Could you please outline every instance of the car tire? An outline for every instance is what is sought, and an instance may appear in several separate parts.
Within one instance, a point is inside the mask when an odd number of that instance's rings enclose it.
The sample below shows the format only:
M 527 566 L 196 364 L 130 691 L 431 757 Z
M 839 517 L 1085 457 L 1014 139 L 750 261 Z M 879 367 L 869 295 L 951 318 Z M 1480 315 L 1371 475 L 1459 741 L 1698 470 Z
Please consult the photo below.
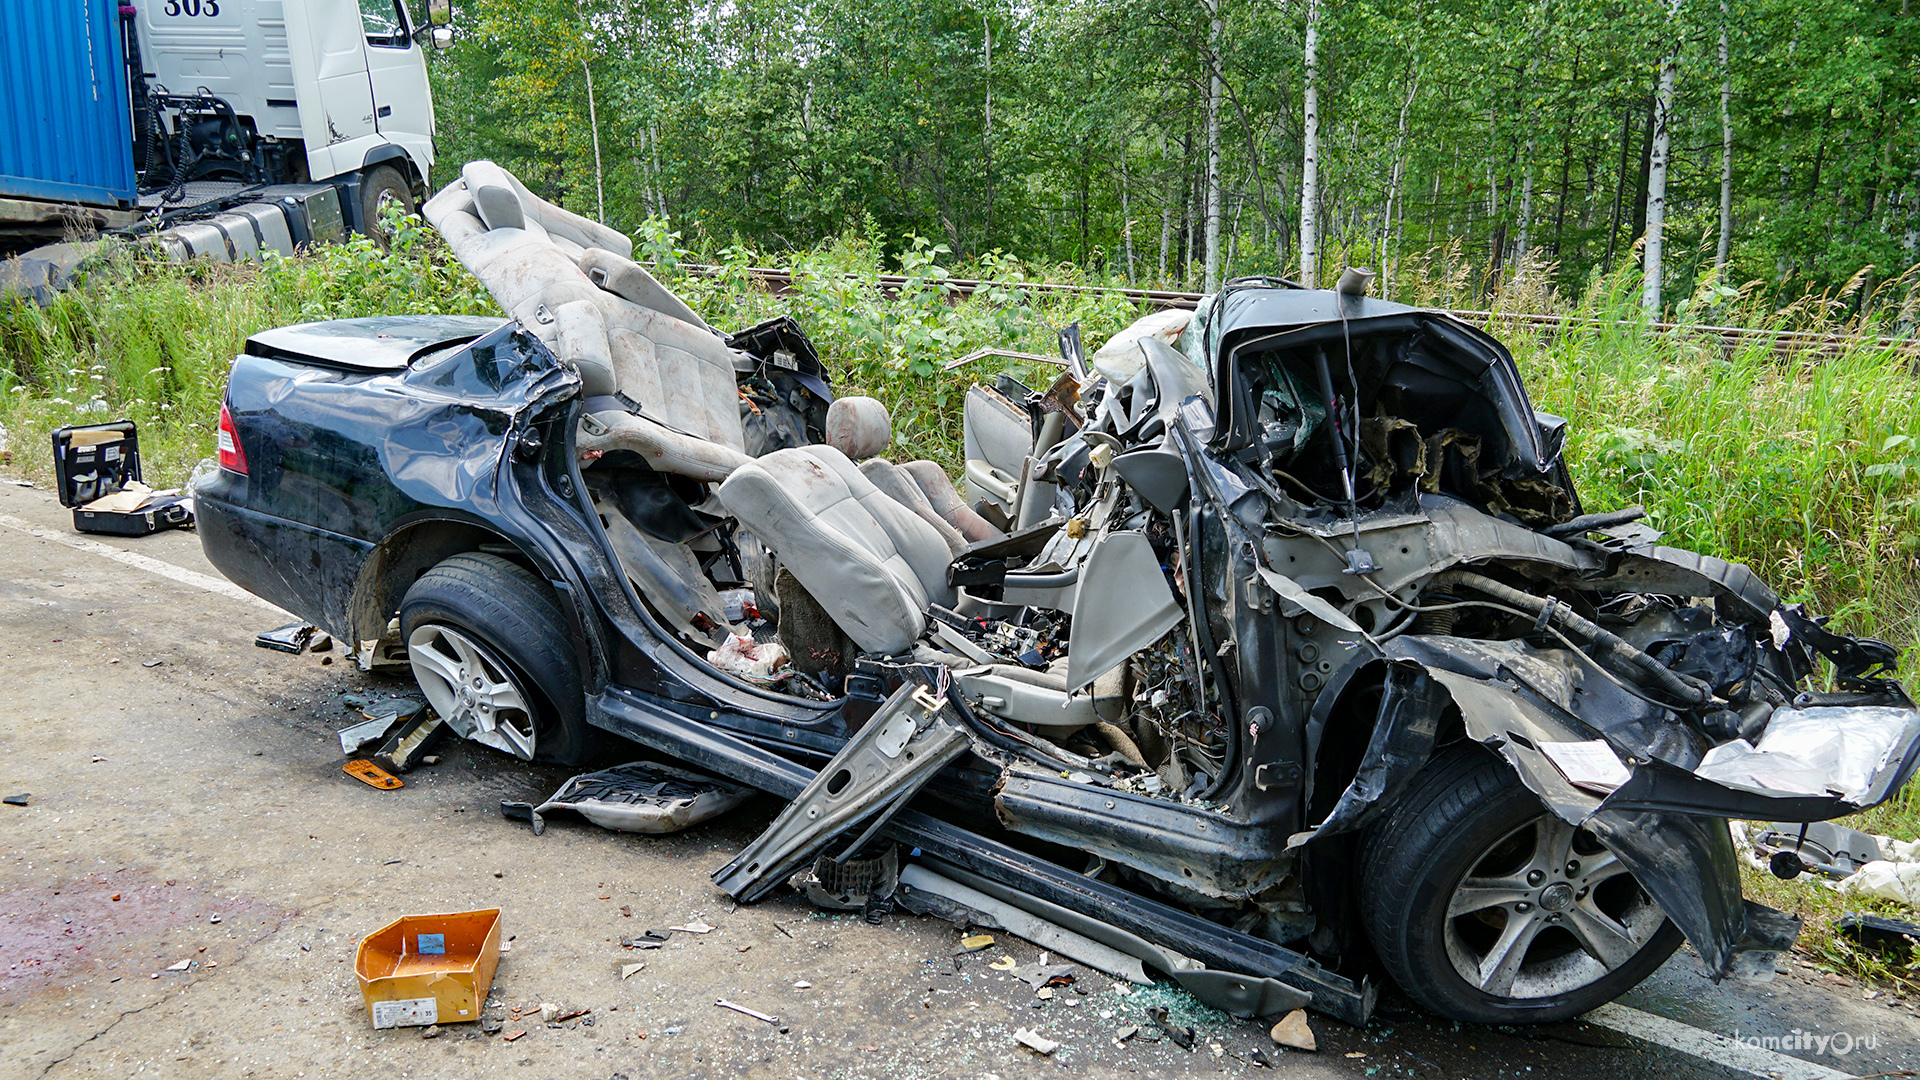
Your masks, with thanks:
M 400 628 L 417 681 L 436 712 L 460 735 L 523 759 L 577 765 L 586 763 L 599 748 L 598 732 L 585 722 L 583 689 L 562 611 L 548 586 L 525 568 L 491 553 L 465 553 L 449 557 L 422 575 L 407 591 L 400 607 Z
M 1555 818 L 1495 752 L 1466 742 L 1442 752 L 1416 777 L 1402 803 L 1370 831 L 1361 855 L 1362 919 L 1373 948 L 1395 983 L 1421 1006 L 1450 1019 L 1490 1025 L 1566 1020 L 1611 1000 L 1649 976 L 1681 944 L 1681 934 L 1612 855 L 1589 834 Z
M 362 180 L 360 191 L 360 206 L 363 231 L 384 249 L 391 239 L 382 215 L 382 207 L 389 204 L 397 205 L 407 214 L 415 211 L 411 191 L 403 175 L 392 166 L 382 165 L 368 170 Z

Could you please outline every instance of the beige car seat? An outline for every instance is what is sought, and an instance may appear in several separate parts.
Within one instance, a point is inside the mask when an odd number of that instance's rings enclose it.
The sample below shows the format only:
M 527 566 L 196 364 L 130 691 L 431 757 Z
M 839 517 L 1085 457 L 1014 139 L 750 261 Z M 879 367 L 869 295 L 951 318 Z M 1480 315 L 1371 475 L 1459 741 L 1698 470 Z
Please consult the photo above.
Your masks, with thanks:
M 658 470 L 718 481 L 746 460 L 732 350 L 695 313 L 631 259 L 632 241 L 615 231 L 538 198 L 501 167 L 481 160 L 464 166 L 461 179 L 439 192 L 422 210 L 461 262 L 485 285 L 499 304 L 580 373 L 589 408 L 578 443 L 583 451 L 625 449 L 641 453 Z
M 880 461 L 872 470 L 885 482 L 886 494 L 849 459 L 877 455 L 891 438 L 886 410 L 870 397 L 835 401 L 827 424 L 831 445 L 782 450 L 755 461 L 745 455 L 733 353 L 701 317 L 632 260 L 628 238 L 534 196 L 514 176 L 490 162 L 473 162 L 423 208 L 456 256 L 489 290 L 500 304 L 579 373 L 587 406 L 576 441 L 580 451 L 635 450 L 657 470 L 718 484 L 719 503 L 778 558 L 862 650 L 892 655 L 909 650 L 924 630 L 927 605 L 954 601 L 945 573 L 960 534 L 936 512 L 907 473 Z M 682 634 L 717 646 L 722 603 L 687 546 L 663 543 L 616 513 L 607 514 L 609 536 L 629 578 Z

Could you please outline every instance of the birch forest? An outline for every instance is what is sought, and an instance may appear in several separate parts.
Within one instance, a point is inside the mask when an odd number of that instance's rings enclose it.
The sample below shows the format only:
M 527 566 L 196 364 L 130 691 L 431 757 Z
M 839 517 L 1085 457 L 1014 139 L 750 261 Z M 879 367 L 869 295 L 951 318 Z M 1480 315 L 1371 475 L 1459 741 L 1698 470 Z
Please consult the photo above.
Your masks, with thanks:
M 1345 0 L 455 0 L 456 43 L 432 57 L 443 172 L 477 156 L 494 158 L 568 205 L 626 230 L 672 228 L 699 250 L 807 250 L 854 231 L 897 253 L 923 237 L 961 262 L 1008 255 L 1144 286 L 1206 290 L 1231 277 L 1264 273 L 1328 285 L 1346 265 L 1377 267 L 1387 296 L 1402 268 L 1443 258 L 1484 299 L 1530 275 L 1569 294 L 1627 269 L 1647 310 L 1671 318 L 1704 296 L 1763 293 L 1781 305 L 1811 293 L 1887 324 L 1910 322 L 1920 217 L 1920 17 L 1905 0 Z

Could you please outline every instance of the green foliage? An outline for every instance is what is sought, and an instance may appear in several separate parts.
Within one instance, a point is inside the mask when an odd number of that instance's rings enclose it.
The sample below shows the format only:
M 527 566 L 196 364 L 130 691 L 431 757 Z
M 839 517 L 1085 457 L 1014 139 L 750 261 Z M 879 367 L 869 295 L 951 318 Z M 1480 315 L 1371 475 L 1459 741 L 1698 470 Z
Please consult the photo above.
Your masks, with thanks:
M 1303 1 L 1061 0 L 1011 6 L 996 0 L 457 0 L 460 45 L 433 58 L 443 183 L 467 159 L 491 156 L 573 210 L 604 213 L 617 228 L 671 217 L 699 247 L 816 248 L 863 214 L 877 225 L 890 263 L 908 236 L 932 237 L 960 261 L 1007 249 L 1149 284 L 1197 287 L 1204 256 L 1211 11 L 1220 16 L 1222 259 L 1227 275 L 1296 271 L 1302 161 Z M 1398 266 L 1430 248 L 1458 245 L 1466 306 L 1480 307 L 1533 256 L 1536 274 L 1572 293 L 1637 262 L 1645 216 L 1652 91 L 1663 56 L 1679 64 L 1666 230 L 1666 295 L 1696 297 L 1685 318 L 1713 317 L 1733 298 L 1722 291 L 1755 282 L 1777 308 L 1818 293 L 1886 326 L 1911 327 L 1919 306 L 1911 283 L 1887 287 L 1920 257 L 1920 29 L 1901 0 L 1733 0 L 1729 5 L 1622 0 L 1606 3 L 1363 0 L 1322 6 L 1320 78 L 1322 270 L 1374 265 L 1389 296 L 1407 275 Z M 1733 131 L 1732 262 L 1718 269 L 1722 81 L 1727 82 Z M 585 94 L 589 70 L 598 96 L 597 134 Z

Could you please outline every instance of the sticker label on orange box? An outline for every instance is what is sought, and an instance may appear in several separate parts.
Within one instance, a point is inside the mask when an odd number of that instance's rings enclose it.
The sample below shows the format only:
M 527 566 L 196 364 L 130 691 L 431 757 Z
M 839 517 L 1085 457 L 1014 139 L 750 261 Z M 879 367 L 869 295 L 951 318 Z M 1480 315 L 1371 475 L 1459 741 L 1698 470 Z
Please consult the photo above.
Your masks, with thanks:
M 372 1003 L 373 1028 L 379 1030 L 408 1026 L 426 1026 L 438 1024 L 438 1006 L 436 998 L 428 998 L 385 1001 Z

